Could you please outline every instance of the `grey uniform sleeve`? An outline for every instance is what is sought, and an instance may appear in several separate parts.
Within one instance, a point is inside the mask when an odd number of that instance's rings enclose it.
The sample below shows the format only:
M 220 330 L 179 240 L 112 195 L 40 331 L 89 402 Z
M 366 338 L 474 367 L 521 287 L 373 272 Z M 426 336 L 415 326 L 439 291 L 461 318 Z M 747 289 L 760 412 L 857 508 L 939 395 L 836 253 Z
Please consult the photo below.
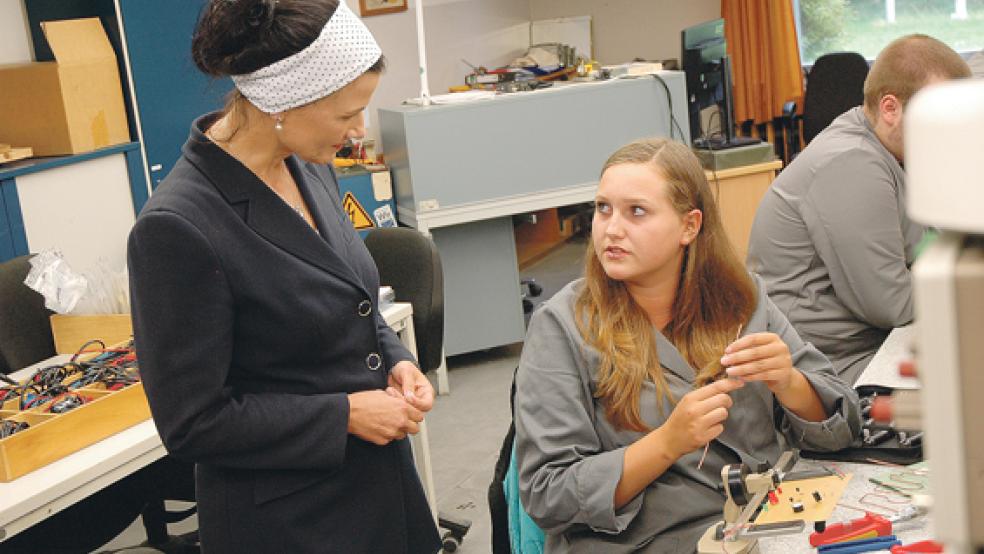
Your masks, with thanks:
M 579 372 L 574 347 L 554 313 L 545 308 L 536 312 L 531 320 L 518 371 L 515 404 L 516 441 L 515 448 L 521 501 L 531 518 L 546 532 L 558 533 L 580 523 L 595 531 L 614 534 L 624 530 L 643 506 L 641 494 L 617 511 L 614 507 L 614 491 L 622 475 L 624 448 L 605 451 L 595 429 L 590 388 Z
M 859 319 L 876 327 L 888 329 L 910 323 L 913 318 L 910 271 L 907 267 L 897 188 L 889 172 L 879 161 L 860 151 L 850 151 L 836 157 L 818 171 L 804 207 L 803 216 L 818 254 L 827 268 L 837 298 Z
M 768 321 L 768 330 L 778 335 L 787 345 L 791 354 L 793 367 L 799 370 L 808 380 L 818 395 L 825 411 L 830 416 L 822 422 L 811 422 L 801 418 L 775 401 L 777 428 L 795 447 L 813 450 L 834 451 L 848 447 L 860 433 L 861 424 L 859 400 L 855 391 L 835 374 L 828 359 L 810 343 L 803 341 L 784 315 L 764 294 L 763 301 L 767 303 Z

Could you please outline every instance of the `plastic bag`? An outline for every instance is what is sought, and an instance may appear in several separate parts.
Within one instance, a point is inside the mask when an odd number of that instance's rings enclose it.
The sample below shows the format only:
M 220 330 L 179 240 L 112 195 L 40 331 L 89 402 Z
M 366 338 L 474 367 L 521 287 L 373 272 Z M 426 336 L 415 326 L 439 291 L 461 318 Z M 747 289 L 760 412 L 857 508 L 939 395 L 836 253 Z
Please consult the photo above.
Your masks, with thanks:
M 59 251 L 53 250 L 46 250 L 30 259 L 31 268 L 24 282 L 27 286 L 41 294 L 45 300 L 45 306 L 54 312 L 63 314 L 71 311 L 76 305 L 86 291 L 88 284 L 85 277 L 74 272 L 65 261 Z
M 31 268 L 24 282 L 27 286 L 41 294 L 45 300 L 45 306 L 56 313 L 111 314 L 129 312 L 128 278 L 125 271 L 115 271 L 108 268 L 106 262 L 101 262 L 91 271 L 85 274 L 76 273 L 64 259 L 60 251 L 49 249 L 42 252 L 30 259 Z

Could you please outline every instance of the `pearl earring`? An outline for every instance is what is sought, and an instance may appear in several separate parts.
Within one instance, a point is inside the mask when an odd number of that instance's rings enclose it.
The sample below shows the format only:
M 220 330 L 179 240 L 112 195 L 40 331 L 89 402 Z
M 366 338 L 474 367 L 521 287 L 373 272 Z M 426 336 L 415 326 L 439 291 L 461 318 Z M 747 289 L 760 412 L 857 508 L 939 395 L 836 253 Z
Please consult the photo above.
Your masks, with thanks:
M 276 121 L 274 127 L 276 131 L 282 131 L 283 129 L 283 116 L 281 115 L 277 115 L 276 117 Z

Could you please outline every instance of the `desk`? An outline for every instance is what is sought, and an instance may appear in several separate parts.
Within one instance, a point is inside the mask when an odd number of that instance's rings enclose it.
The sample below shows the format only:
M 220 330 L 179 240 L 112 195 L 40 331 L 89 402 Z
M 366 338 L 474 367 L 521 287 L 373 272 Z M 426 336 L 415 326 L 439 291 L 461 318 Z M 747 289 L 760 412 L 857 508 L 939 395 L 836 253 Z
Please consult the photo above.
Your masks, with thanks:
M 163 457 L 166 452 L 152 420 L 149 419 L 134 426 L 8 483 L 0 483 L 0 541 L 12 536 L 148 465 Z M 399 335 L 401 340 L 412 353 L 416 354 L 411 305 L 407 303 L 395 303 L 382 310 L 385 320 Z M 430 506 L 436 518 L 436 504 L 426 427 L 422 422 L 419 434 L 412 439 L 415 456 Z M 14 378 L 25 378 L 42 365 L 67 361 L 70 356 L 60 355 L 15 373 Z
M 918 378 L 900 376 L 898 369 L 900 361 L 912 358 L 912 351 L 916 338 L 915 326 L 911 324 L 903 327 L 894 328 L 873 357 L 856 382 L 855 387 L 867 385 L 874 385 L 902 389 L 916 390 L 921 388 Z
M 740 260 L 744 261 L 747 255 L 750 232 L 759 203 L 775 178 L 777 172 L 782 166 L 780 159 L 774 161 L 726 169 L 715 172 L 705 171 L 706 176 L 717 201 L 725 232 L 732 244 Z
M 853 476 L 838 503 L 862 508 L 858 501 L 865 493 L 875 490 L 876 486 L 867 479 L 871 477 L 883 474 L 891 470 L 887 467 L 871 464 L 837 463 L 836 467 L 847 474 L 852 472 Z M 762 538 L 759 542 L 761 554 L 787 554 L 799 552 L 811 552 L 816 551 L 809 545 L 808 538 L 814 529 L 810 523 L 804 533 Z M 934 531 L 928 515 L 923 515 L 910 521 L 893 524 L 893 533 L 905 544 L 932 538 Z M 833 512 L 832 517 L 828 524 L 852 520 L 864 516 L 862 512 L 839 505 Z M 800 461 L 795 469 L 815 468 L 819 462 L 809 461 Z M 878 511 L 873 506 L 871 511 Z M 824 462 L 829 466 L 830 462 Z
M 909 325 L 893 330 L 859 378 L 855 386 L 868 385 L 889 386 L 895 388 L 919 388 L 917 379 L 898 377 L 898 362 L 909 357 L 909 350 L 915 336 L 914 327 Z M 873 464 L 837 463 L 836 467 L 854 475 L 839 503 L 862 507 L 858 500 L 864 493 L 877 489 L 868 479 L 885 473 L 889 468 Z M 766 538 L 760 541 L 761 553 L 766 554 L 783 554 L 810 550 L 808 538 L 812 525 L 808 530 L 800 534 Z M 916 519 L 893 526 L 893 531 L 904 544 L 932 538 L 934 534 L 932 523 L 927 514 Z M 862 513 L 839 505 L 833 513 L 833 518 L 828 524 L 860 518 Z M 830 462 L 801 461 L 796 469 L 823 464 L 834 465 Z

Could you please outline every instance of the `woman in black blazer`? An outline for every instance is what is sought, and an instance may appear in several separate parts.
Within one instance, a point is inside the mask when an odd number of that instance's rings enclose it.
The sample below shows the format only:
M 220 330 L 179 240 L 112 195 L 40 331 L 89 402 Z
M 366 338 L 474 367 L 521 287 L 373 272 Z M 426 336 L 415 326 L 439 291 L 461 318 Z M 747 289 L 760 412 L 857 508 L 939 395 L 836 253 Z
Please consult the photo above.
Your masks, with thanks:
M 195 462 L 201 539 L 204 552 L 436 552 L 440 542 L 405 437 L 414 432 L 433 403 L 433 389 L 377 310 L 378 273 L 342 208 L 331 160 L 346 139 L 364 135 L 363 112 L 382 72 L 382 54 L 366 27 L 339 0 L 213 0 L 204 9 L 193 40 L 193 58 L 201 70 L 215 76 L 231 75 L 237 87 L 224 110 L 195 120 L 179 161 L 140 214 L 129 238 L 128 251 L 135 336 L 143 379 L 156 425 L 170 454 Z

